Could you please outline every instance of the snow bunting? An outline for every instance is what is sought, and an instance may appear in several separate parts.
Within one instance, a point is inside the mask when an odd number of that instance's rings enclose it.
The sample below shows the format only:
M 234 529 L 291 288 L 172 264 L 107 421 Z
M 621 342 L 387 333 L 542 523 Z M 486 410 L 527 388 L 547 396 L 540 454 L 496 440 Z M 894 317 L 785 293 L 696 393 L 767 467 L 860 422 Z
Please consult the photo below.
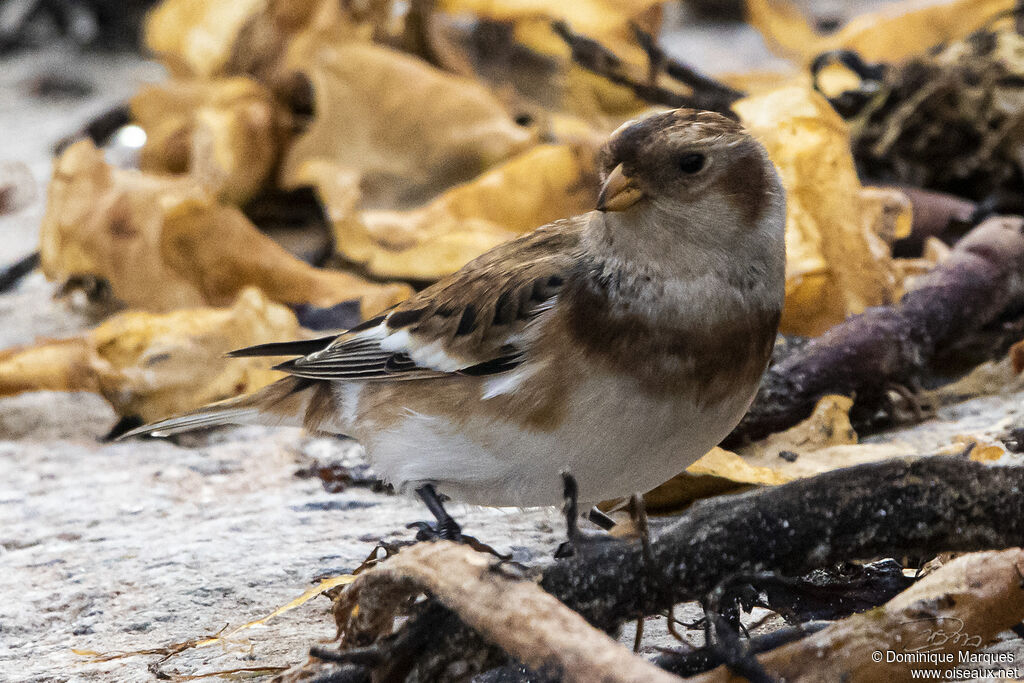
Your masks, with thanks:
M 242 349 L 235 356 L 299 356 L 276 367 L 290 376 L 258 392 L 135 430 L 160 435 L 231 422 L 297 426 L 358 438 L 374 467 L 399 488 L 416 490 L 431 504 L 435 490 L 457 500 L 489 506 L 547 506 L 562 502 L 562 471 L 575 476 L 582 501 L 591 502 L 647 491 L 679 473 L 727 435 L 749 407 L 772 350 L 784 295 L 784 190 L 766 151 L 735 122 L 712 112 L 674 110 L 626 123 L 613 134 L 601 153 L 603 185 L 596 211 L 546 225 L 496 248 L 390 310 L 338 336 Z

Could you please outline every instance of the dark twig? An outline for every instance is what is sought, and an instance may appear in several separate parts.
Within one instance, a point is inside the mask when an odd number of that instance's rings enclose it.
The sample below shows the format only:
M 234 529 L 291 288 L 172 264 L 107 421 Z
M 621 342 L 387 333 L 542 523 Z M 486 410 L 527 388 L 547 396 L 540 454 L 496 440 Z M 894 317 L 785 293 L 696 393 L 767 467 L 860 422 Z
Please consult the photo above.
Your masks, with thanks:
M 626 73 L 625 67 L 621 59 L 610 50 L 594 40 L 572 31 L 565 22 L 557 21 L 552 23 L 553 30 L 571 47 L 573 61 L 583 68 L 607 79 L 613 83 L 630 89 L 638 98 L 651 103 L 677 108 L 691 108 L 715 111 L 731 118 L 738 118 L 729 106 L 739 97 L 733 97 L 723 94 L 724 85 L 712 90 L 692 86 L 692 94 L 684 94 L 656 85 L 650 77 L 647 82 L 642 82 Z
M 36 251 L 0 270 L 0 293 L 6 292 L 12 289 L 27 275 L 37 268 L 40 262 L 40 253 Z
M 631 24 L 631 30 L 638 43 L 646 52 L 651 63 L 660 67 L 657 71 L 662 71 L 674 79 L 696 91 L 704 92 L 708 94 L 717 93 L 725 102 L 725 107 L 746 96 L 744 92 L 731 87 L 706 75 L 701 73 L 689 66 L 667 56 L 664 51 L 660 48 L 652 35 L 635 24 Z
M 120 104 L 105 111 L 94 118 L 78 131 L 59 140 L 54 146 L 54 155 L 60 155 L 71 144 L 85 138 L 91 139 L 99 147 L 105 145 L 117 130 L 131 122 L 131 112 L 128 104 Z
M 563 514 L 566 524 L 566 540 L 555 550 L 555 558 L 569 557 L 574 554 L 580 535 L 578 524 L 578 483 L 570 472 L 562 472 L 563 490 Z
M 677 675 L 688 677 L 707 671 L 725 663 L 720 654 L 709 648 L 705 647 L 687 652 L 666 652 L 658 656 L 654 661 L 659 667 Z M 817 621 L 782 628 L 767 634 L 749 639 L 748 647 L 751 654 L 763 653 L 817 632 L 829 625 L 828 621 Z
M 610 630 L 627 620 L 666 609 L 671 604 L 700 597 L 713 589 L 725 576 L 745 572 L 773 570 L 792 577 L 853 557 L 886 557 L 1013 547 L 1024 542 L 1024 468 L 995 468 L 953 457 L 928 457 L 908 462 L 896 460 L 843 469 L 777 487 L 702 501 L 653 538 L 654 563 L 663 571 L 660 581 L 647 582 L 640 547 L 618 545 L 596 546 L 591 553 L 555 564 L 545 572 L 542 586 L 597 626 Z

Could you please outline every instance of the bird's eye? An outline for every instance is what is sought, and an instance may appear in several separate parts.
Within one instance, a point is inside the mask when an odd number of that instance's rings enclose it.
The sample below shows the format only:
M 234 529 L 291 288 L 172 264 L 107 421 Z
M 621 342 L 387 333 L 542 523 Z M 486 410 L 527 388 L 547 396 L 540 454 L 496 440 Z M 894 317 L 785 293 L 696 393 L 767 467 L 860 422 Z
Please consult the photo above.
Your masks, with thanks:
M 681 171 L 688 174 L 694 174 L 698 172 L 704 167 L 706 159 L 704 155 L 699 153 L 690 153 L 682 156 L 679 161 L 678 166 Z

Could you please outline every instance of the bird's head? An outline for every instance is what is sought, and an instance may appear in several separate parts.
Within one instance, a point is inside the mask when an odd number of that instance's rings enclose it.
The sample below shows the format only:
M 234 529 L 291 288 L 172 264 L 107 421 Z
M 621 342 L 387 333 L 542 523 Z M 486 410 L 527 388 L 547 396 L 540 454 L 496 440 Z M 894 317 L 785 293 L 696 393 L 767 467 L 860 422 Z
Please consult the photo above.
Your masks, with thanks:
M 713 112 L 678 109 L 652 115 L 625 123 L 613 133 L 601 152 L 603 184 L 597 207 L 602 212 L 632 212 L 655 206 L 670 212 L 714 209 L 718 213 L 734 214 L 739 221 L 756 223 L 776 197 L 782 197 L 781 184 L 764 148 L 735 121 Z

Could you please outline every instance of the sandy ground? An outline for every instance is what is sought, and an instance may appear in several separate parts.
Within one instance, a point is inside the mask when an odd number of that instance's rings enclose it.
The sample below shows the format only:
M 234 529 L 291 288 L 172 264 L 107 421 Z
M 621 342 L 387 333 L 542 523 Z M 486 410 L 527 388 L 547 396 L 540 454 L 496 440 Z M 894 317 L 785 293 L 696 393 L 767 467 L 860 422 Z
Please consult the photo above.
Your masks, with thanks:
M 288 665 L 303 661 L 310 645 L 333 634 L 327 600 L 320 597 L 262 627 L 241 632 L 228 643 L 190 650 L 162 663 L 154 654 L 96 663 L 72 650 L 116 651 L 152 648 L 200 637 L 259 618 L 298 596 L 320 578 L 354 569 L 379 540 L 409 539 L 405 524 L 427 517 L 417 502 L 359 487 L 328 494 L 318 479 L 296 476 L 311 463 L 360 463 L 361 449 L 349 441 L 310 437 L 296 430 L 232 429 L 173 442 L 151 440 L 106 444 L 100 439 L 117 418 L 103 400 L 88 394 L 33 393 L 0 400 L 0 681 L 153 680 L 152 665 L 164 673 L 195 674 L 241 667 Z M 92 116 L 131 94 L 140 84 L 161 78 L 161 68 L 134 56 L 90 56 L 56 51 L 7 58 L 0 72 L 0 160 L 25 163 L 39 184 L 35 202 L 15 215 L 0 218 L 0 264 L 11 262 L 35 249 L 52 144 Z M 527 563 L 543 562 L 562 539 L 562 522 L 556 510 L 508 511 L 454 505 L 451 509 L 467 530 Z M 0 350 L 44 336 L 59 337 L 87 328 L 92 321 L 52 300 L 53 286 L 36 273 L 0 299 Z M 691 41 L 673 40 L 673 50 L 712 70 L 772 63 L 757 39 L 722 26 Z M 1015 421 L 1007 406 L 1022 405 L 1018 394 L 1011 399 L 980 399 L 947 409 L 941 421 L 899 435 L 924 451 L 959 432 L 947 419 L 972 419 L 982 430 Z M 31 79 L 46 71 L 79 78 L 95 87 L 92 96 L 75 99 L 37 99 L 28 93 Z M 671 643 L 659 625 L 647 628 L 646 650 Z M 711 45 L 736 59 L 707 64 Z M 688 622 L 697 616 L 692 607 L 676 614 Z M 701 642 L 699 631 L 688 634 L 693 645 Z M 632 641 L 632 628 L 625 629 L 623 642 Z

